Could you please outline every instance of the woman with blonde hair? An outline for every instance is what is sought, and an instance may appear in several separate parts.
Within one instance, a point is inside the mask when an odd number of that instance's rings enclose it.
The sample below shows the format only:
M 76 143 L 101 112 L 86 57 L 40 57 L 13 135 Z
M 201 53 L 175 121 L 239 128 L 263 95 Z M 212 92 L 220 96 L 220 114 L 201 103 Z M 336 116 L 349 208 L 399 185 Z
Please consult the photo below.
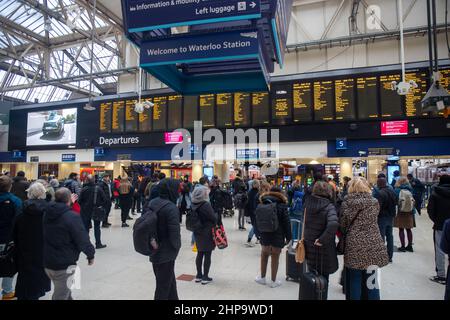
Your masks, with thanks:
M 119 205 L 121 209 L 121 213 L 122 227 L 129 227 L 128 223 L 127 225 L 127 220 L 132 220 L 132 219 L 129 215 L 129 213 L 131 209 L 133 201 L 134 189 L 131 184 L 128 178 L 122 178 L 120 182 L 119 193 Z
M 379 284 L 377 283 L 373 286 L 368 286 L 372 277 L 376 282 L 378 269 L 387 265 L 389 261 L 387 250 L 384 244 L 378 225 L 379 204 L 377 200 L 372 197 L 370 187 L 366 179 L 362 177 L 356 177 L 349 182 L 348 194 L 341 206 L 340 226 L 344 236 L 344 263 L 346 275 L 346 300 L 380 300 Z

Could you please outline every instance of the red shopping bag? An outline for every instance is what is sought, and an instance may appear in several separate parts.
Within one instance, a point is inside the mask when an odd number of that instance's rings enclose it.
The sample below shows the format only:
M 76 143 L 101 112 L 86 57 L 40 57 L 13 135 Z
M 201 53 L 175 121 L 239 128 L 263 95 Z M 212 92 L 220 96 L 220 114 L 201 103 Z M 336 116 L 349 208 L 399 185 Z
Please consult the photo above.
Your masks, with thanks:
M 223 225 L 219 226 L 217 226 L 212 229 L 214 241 L 216 246 L 219 248 L 217 249 L 224 249 L 228 247 L 228 243 L 225 231 Z

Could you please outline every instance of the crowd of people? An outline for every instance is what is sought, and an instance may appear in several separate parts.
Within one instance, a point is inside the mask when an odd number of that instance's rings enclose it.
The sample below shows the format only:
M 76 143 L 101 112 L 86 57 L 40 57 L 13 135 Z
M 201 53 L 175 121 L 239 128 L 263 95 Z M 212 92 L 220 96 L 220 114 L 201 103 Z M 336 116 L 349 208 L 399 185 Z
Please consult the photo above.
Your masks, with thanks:
M 304 239 L 307 269 L 329 280 L 329 276 L 339 270 L 338 255 L 343 253 L 344 263 L 341 280 L 347 300 L 380 299 L 379 285 L 367 286 L 368 278 L 376 279 L 378 269 L 394 262 L 394 228 L 398 228 L 400 244 L 398 252 L 413 252 L 413 230 L 416 225 L 416 214 L 421 214 L 423 198 L 423 184 L 411 175 L 396 178 L 392 186 L 381 172 L 373 188 L 364 177 L 344 177 L 342 187 L 336 184 L 333 176 L 315 175 L 313 183 L 308 186 L 295 181 L 286 191 L 262 178 L 245 180 L 239 174 L 231 183 L 231 190 L 226 190 L 217 175 L 210 179 L 203 177 L 196 183 L 191 183 L 188 176 L 178 179 L 167 179 L 163 173 L 156 173 L 149 177 L 118 177 L 113 180 L 107 173 L 98 180 L 90 174 L 81 184 L 78 174 L 73 173 L 62 183 L 53 177 L 42 177 L 34 182 L 29 183 L 21 171 L 12 179 L 7 175 L 0 176 L 0 253 L 13 241 L 15 249 L 18 274 L 14 290 L 13 278 L 3 277 L 2 282 L 2 299 L 36 300 L 50 291 L 50 281 L 54 284 L 53 299 L 62 300 L 73 299 L 67 281 L 74 273 L 81 252 L 85 253 L 89 266 L 94 263 L 95 250 L 106 248 L 101 239 L 101 229 L 110 227 L 109 217 L 113 203 L 121 212 L 121 228 L 129 227 L 128 223 L 137 213 L 157 212 L 157 251 L 150 256 L 156 280 L 155 300 L 177 300 L 178 296 L 175 275 L 175 262 L 181 247 L 181 228 L 184 214 L 188 220 L 198 216 L 198 225 L 192 233 L 192 244 L 197 250 L 195 282 L 205 285 L 213 281 L 210 275 L 212 256 L 217 244 L 211 229 L 222 225 L 222 219 L 230 206 L 237 210 L 237 230 L 247 231 L 246 224 L 252 224 L 244 240 L 247 247 L 261 244 L 260 271 L 255 280 L 259 284 L 275 288 L 283 284 L 277 279 L 280 256 L 284 247 L 296 240 Z M 445 269 L 446 257 L 450 250 L 450 176 L 444 175 L 433 189 L 428 200 L 427 211 L 433 223 L 436 274 L 430 280 L 446 285 L 446 299 L 450 299 L 448 273 Z M 292 230 L 291 219 L 302 221 L 304 228 Z M 89 232 L 92 228 L 96 246 L 91 245 Z M 267 278 L 269 259 L 272 273 Z

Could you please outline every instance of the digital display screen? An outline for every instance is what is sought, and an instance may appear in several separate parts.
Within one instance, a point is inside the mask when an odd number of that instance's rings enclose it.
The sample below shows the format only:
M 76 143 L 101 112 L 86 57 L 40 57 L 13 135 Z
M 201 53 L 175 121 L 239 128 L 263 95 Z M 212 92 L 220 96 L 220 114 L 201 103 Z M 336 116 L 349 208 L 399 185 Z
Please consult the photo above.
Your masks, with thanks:
M 111 102 L 107 102 L 105 103 L 101 103 L 100 106 L 100 132 L 103 133 L 110 133 L 111 131 L 112 111 L 112 104 Z
M 235 93 L 234 96 L 234 122 L 235 126 L 250 126 L 250 111 L 251 97 L 249 93 Z
M 294 122 L 312 121 L 313 98 L 312 87 L 312 82 L 306 82 L 302 83 L 293 83 L 293 118 Z
M 336 116 L 336 120 L 351 120 L 355 119 L 355 97 L 354 92 L 355 84 L 355 80 L 351 78 L 347 79 L 341 79 L 335 81 L 335 102 Z
M 319 82 L 314 82 L 313 86 L 314 90 L 314 104 L 315 120 L 320 121 L 328 121 L 334 119 L 334 115 L 333 86 L 333 81 L 317 81 Z
M 202 122 L 203 127 L 214 127 L 215 122 L 215 118 L 214 107 L 215 98 L 214 94 L 209 94 L 207 95 L 200 95 L 199 99 L 200 113 L 200 119 Z
M 112 132 L 115 133 L 120 133 L 124 132 L 125 108 L 125 103 L 122 99 L 121 101 L 117 101 L 113 102 L 113 106 L 112 127 Z
M 411 92 L 405 96 L 406 112 L 406 117 L 414 117 L 422 115 L 421 110 L 421 101 L 426 94 L 428 89 L 427 82 L 427 72 L 407 72 L 406 75 L 406 81 L 412 80 L 416 82 L 418 88 L 411 88 Z
M 440 84 L 448 91 L 450 91 L 450 69 L 441 69 L 443 70 L 439 70 L 441 74 Z
M 193 128 L 194 126 L 194 121 L 198 121 L 198 96 L 184 96 L 184 100 L 183 121 L 183 127 L 186 128 Z
M 398 165 L 390 165 L 388 166 L 387 167 L 387 176 L 388 184 L 392 184 L 394 180 L 395 175 L 394 174 L 395 171 L 399 171 L 400 173 L 400 166 Z
M 144 111 L 138 115 L 139 128 L 139 132 L 150 132 L 152 129 L 152 116 L 153 108 L 144 108 Z M 146 98 L 141 100 L 143 101 L 141 102 L 147 101 L 151 102 L 152 98 Z
M 182 127 L 183 123 L 182 122 L 182 107 L 183 97 L 180 95 L 172 95 L 168 97 L 168 129 L 171 130 L 177 129 Z
M 265 125 L 270 123 L 270 119 L 269 114 L 270 110 L 269 105 L 270 101 L 268 92 L 263 92 L 259 93 L 252 93 L 252 125 Z
M 381 135 L 384 136 L 408 135 L 408 120 L 403 120 L 405 121 L 385 121 L 381 122 Z
M 276 85 L 274 84 L 271 89 L 272 101 L 272 120 L 274 124 L 278 124 L 282 125 L 290 123 L 292 118 L 292 90 L 290 84 L 286 84 Z
M 28 113 L 27 120 L 27 134 L 26 145 L 29 146 L 54 145 L 61 145 L 76 144 L 77 125 L 77 108 L 72 108 L 68 109 L 58 109 L 54 110 Z
M 221 128 L 234 126 L 233 125 L 233 94 L 229 93 L 225 93 L 221 94 L 217 94 L 216 96 L 217 116 L 217 126 Z
M 126 104 L 125 113 L 125 131 L 128 132 L 134 132 L 138 131 L 138 114 L 134 111 L 137 100 L 127 100 L 125 104 Z
M 392 83 L 394 80 L 397 84 L 401 82 L 401 74 L 391 74 L 389 75 L 384 75 L 380 76 L 380 95 L 381 113 L 382 117 L 399 117 L 403 116 L 402 107 L 402 102 L 401 97 L 396 90 L 392 90 Z
M 361 119 L 379 118 L 378 117 L 377 88 L 377 77 L 362 77 L 357 79 L 357 94 L 358 116 Z
M 165 96 L 161 96 L 157 97 L 154 97 L 153 100 L 154 105 L 153 108 L 153 130 L 157 131 L 160 130 L 166 130 L 167 108 L 167 97 Z

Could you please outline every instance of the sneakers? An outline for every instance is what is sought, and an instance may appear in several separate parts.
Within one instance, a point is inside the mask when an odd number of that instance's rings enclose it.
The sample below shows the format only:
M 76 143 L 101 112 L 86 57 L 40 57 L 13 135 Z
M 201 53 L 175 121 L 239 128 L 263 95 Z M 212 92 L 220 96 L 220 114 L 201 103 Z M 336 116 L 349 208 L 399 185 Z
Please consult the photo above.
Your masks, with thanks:
M 204 285 L 205 285 L 213 281 L 213 279 L 208 277 L 203 277 L 201 281 L 201 284 Z
M 130 226 L 126 223 L 122 223 L 122 228 L 127 227 L 128 227 Z
M 267 285 L 271 288 L 275 288 L 281 286 L 281 281 L 277 281 L 279 280 L 276 281 L 272 281 Z
M 98 249 L 102 249 L 107 247 L 107 245 L 103 244 L 97 244 L 95 248 Z
M 102 228 L 107 228 L 111 227 L 111 224 L 107 223 L 108 224 L 104 223 L 102 224 Z
M 195 283 L 199 283 L 202 282 L 202 278 L 204 278 L 200 275 L 197 275 L 195 278 Z
M 437 283 L 444 285 L 446 284 L 446 278 L 441 277 L 437 276 L 433 276 L 435 277 L 431 277 L 430 280 Z
M 3 294 L 2 299 L 3 300 L 13 300 L 15 297 L 15 292 L 11 292 L 13 293 L 9 293 Z
M 128 220 L 133 220 L 133 218 L 129 216 L 125 219 Z
M 256 241 L 256 245 L 260 244 L 260 240 L 259 239 Z
M 412 245 L 408 245 L 405 249 L 406 251 L 410 252 L 414 252 Z
M 259 276 L 257 276 L 255 280 L 255 282 L 262 285 L 266 285 L 266 279 Z
M 399 250 L 397 251 L 402 252 L 406 252 L 406 247 L 403 246 L 397 249 Z
M 247 241 L 249 242 L 246 242 L 246 246 L 250 248 L 255 246 L 251 241 Z

